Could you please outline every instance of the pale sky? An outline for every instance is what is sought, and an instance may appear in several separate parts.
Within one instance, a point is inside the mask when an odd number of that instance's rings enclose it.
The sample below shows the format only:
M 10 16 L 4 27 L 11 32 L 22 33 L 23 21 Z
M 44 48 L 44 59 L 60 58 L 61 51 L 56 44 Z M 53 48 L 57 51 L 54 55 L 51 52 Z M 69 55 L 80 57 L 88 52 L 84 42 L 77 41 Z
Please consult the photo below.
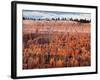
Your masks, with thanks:
M 22 12 L 23 17 L 32 18 L 38 19 L 41 18 L 39 19 L 51 18 L 49 19 L 54 18 L 59 18 L 57 17 L 61 18 L 65 18 L 70 19 L 68 18 L 79 19 L 84 19 L 91 20 L 91 14 L 89 13 L 83 13 L 69 12 L 63 12 L 49 11 L 43 11 L 29 10 L 23 10 L 23 14 Z

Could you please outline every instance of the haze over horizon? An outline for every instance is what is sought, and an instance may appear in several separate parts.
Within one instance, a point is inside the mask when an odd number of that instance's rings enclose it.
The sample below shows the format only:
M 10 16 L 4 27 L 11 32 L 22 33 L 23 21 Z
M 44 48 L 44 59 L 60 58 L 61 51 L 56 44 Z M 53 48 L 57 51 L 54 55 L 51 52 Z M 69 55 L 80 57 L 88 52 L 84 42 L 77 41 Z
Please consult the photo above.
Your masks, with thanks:
M 51 11 L 44 11 L 30 10 L 23 10 L 22 15 L 23 17 L 28 18 L 40 19 L 44 19 L 49 18 L 47 19 L 57 18 L 61 18 L 59 19 L 63 18 L 70 19 L 70 18 L 75 19 L 82 19 L 91 20 L 91 14 L 89 13 L 83 13 L 69 12 L 65 12 Z

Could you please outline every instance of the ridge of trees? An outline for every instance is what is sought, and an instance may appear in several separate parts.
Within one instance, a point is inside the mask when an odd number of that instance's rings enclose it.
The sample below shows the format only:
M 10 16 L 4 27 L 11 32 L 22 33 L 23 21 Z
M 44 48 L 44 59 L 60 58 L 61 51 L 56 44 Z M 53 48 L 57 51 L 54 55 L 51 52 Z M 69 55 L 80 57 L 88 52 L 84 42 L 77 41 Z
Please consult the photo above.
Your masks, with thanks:
M 50 19 L 48 18 L 42 19 L 38 18 L 40 19 L 33 18 L 29 18 L 23 17 L 23 20 L 32 20 L 36 21 L 37 20 L 39 21 L 43 20 L 50 21 L 51 20 L 58 21 L 62 20 L 65 21 L 69 20 L 70 21 L 74 21 L 84 23 L 90 23 L 91 21 L 92 20 L 83 19 L 79 19 L 75 18 L 77 19 L 69 18 L 71 19 L 63 18 L 58 18 L 60 17 L 56 18 L 52 18 Z

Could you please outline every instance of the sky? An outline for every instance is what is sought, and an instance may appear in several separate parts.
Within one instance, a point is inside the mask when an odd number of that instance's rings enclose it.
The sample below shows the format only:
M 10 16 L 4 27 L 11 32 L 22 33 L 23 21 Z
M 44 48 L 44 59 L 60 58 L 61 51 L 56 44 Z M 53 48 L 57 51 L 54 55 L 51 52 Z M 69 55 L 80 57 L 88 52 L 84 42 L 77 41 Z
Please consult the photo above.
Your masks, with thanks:
M 91 20 L 91 14 L 89 13 L 83 13 L 69 12 L 64 12 L 50 11 L 44 11 L 30 10 L 23 10 L 22 15 L 23 17 L 27 18 L 31 18 L 40 19 L 38 18 L 42 19 L 49 18 L 49 19 L 54 18 L 59 18 L 57 17 L 61 18 L 65 18 L 70 19 L 68 18 L 79 19 L 84 19 Z

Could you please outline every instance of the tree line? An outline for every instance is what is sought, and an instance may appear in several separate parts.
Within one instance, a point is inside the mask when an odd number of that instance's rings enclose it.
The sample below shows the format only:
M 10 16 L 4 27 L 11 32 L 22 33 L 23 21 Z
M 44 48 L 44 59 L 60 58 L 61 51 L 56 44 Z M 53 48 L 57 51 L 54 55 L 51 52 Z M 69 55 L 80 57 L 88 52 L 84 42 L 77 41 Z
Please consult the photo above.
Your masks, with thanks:
M 90 23 L 91 21 L 92 20 L 83 19 L 79 19 L 75 18 L 77 19 L 69 18 L 70 19 L 64 18 L 58 18 L 60 17 L 56 18 L 46 18 L 42 19 L 38 18 L 39 19 L 33 18 L 29 18 L 23 17 L 23 20 L 31 20 L 38 21 L 36 20 L 40 21 L 42 20 L 51 21 L 52 20 L 57 21 L 61 21 L 59 20 L 63 21 L 67 21 L 67 20 L 79 22 L 84 23 Z

